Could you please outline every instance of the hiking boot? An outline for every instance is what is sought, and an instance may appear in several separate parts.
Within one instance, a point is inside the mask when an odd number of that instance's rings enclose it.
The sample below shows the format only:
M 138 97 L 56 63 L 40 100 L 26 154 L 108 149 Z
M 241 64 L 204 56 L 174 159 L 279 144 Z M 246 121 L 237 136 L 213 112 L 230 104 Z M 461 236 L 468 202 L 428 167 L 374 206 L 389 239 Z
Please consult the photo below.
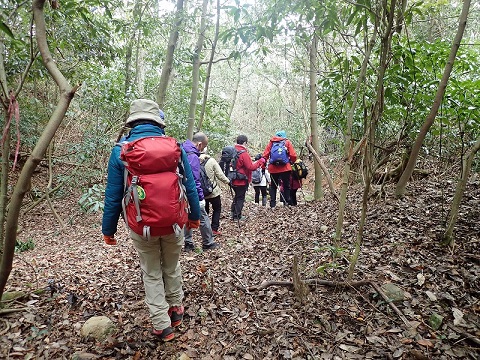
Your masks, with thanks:
M 204 245 L 203 248 L 204 251 L 209 250 L 213 250 L 218 248 L 221 246 L 217 243 L 213 242 L 212 243 L 208 245 Z
M 213 235 L 216 236 L 221 236 L 222 234 L 220 231 L 216 230 L 212 230 Z
M 175 328 L 182 324 L 183 317 L 184 311 L 184 307 L 182 306 L 173 306 L 175 307 L 170 307 L 168 311 L 168 314 L 171 320 L 171 327 Z
M 231 220 L 236 221 L 246 221 L 248 218 L 246 216 L 242 216 L 239 218 L 234 218 Z
M 154 329 L 152 332 L 153 336 L 154 335 L 165 342 L 169 341 L 173 339 L 174 339 L 175 335 L 172 328 L 170 327 L 168 327 L 162 330 L 158 330 Z
M 184 251 L 186 252 L 190 252 L 195 250 L 195 249 L 194 245 L 189 243 L 185 243 L 184 246 Z

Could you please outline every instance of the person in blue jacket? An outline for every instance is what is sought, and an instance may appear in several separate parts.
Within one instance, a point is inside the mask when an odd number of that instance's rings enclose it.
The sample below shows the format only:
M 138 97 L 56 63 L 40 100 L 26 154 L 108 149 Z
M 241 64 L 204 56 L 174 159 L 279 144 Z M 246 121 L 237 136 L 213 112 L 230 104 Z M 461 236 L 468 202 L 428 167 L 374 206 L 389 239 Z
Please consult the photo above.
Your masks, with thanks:
M 167 226 L 161 236 L 150 236 L 148 239 L 130 230 L 130 236 L 139 256 L 145 290 L 145 302 L 148 308 L 153 326 L 153 334 L 166 342 L 174 338 L 173 328 L 181 324 L 184 312 L 183 301 L 184 294 L 182 284 L 182 277 L 179 259 L 184 240 L 182 231 L 175 231 L 172 226 Z M 113 148 L 108 164 L 107 184 L 105 194 L 104 212 L 102 222 L 102 232 L 105 243 L 109 245 L 116 245 L 115 235 L 120 215 L 122 211 L 122 202 L 125 188 L 124 181 L 124 165 L 120 159 L 121 147 L 117 145 Z M 151 136 L 165 136 L 165 123 L 163 113 L 155 102 L 147 99 L 137 99 L 131 103 L 129 116 L 125 125 L 131 128 L 130 132 L 123 140 L 128 142 L 141 138 Z M 199 228 L 200 210 L 198 195 L 192 171 L 188 161 L 186 153 L 182 149 L 180 170 L 183 174 L 182 182 L 185 187 L 190 209 L 188 216 L 187 228 Z

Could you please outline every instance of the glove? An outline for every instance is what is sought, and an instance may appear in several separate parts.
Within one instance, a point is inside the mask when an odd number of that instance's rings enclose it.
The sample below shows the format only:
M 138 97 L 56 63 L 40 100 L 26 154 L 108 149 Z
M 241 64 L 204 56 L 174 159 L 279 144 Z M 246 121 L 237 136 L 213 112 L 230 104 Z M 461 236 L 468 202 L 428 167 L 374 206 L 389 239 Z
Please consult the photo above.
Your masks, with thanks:
M 261 158 L 258 160 L 261 164 L 263 166 L 266 162 L 265 158 L 261 157 L 263 158 Z
M 186 226 L 189 229 L 199 228 L 200 224 L 200 220 L 188 220 Z
M 206 204 L 205 200 L 200 200 L 199 203 L 201 208 L 205 208 Z
M 113 235 L 109 236 L 111 235 L 103 235 L 104 240 L 105 244 L 110 245 L 117 245 L 117 242 Z

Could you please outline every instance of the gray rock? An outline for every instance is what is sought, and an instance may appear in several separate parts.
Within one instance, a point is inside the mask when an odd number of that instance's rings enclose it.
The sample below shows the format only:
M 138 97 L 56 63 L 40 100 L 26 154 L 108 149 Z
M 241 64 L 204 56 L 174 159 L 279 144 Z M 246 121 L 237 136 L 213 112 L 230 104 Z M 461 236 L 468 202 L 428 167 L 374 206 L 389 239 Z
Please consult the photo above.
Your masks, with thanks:
M 88 338 L 93 338 L 97 340 L 102 341 L 110 334 L 116 330 L 115 324 L 106 316 L 96 316 L 88 319 L 82 327 L 81 330 L 81 335 Z
M 406 295 L 404 291 L 400 288 L 392 283 L 384 283 L 386 284 L 382 284 L 381 288 L 382 290 L 389 299 L 390 301 L 394 302 L 403 301 L 406 299 Z

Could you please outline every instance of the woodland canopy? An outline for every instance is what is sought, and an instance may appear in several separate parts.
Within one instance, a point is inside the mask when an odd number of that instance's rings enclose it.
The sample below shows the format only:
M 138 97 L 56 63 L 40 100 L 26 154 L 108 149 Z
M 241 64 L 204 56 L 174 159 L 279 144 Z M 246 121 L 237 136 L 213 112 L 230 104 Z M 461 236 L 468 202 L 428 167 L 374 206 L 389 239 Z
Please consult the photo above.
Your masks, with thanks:
M 479 297 L 480 185 L 480 67 L 480 3 L 469 0 L 324 0 L 249 0 L 163 0 L 4 0 L 0 7 L 0 93 L 1 111 L 0 262 L 0 356 L 7 358 L 172 358 L 315 359 L 368 358 L 423 359 L 478 358 L 480 342 Z M 100 226 L 108 160 L 113 144 L 127 131 L 124 126 L 130 102 L 136 98 L 154 99 L 166 113 L 167 134 L 183 141 L 200 129 L 209 136 L 208 152 L 215 157 L 240 134 L 248 135 L 250 155 L 260 154 L 275 131 L 284 130 L 309 168 L 299 207 L 266 209 L 247 203 L 249 221 L 241 227 L 224 217 L 220 251 L 183 257 L 188 319 L 179 340 L 172 345 L 157 344 L 150 336 L 137 260 L 125 230 L 119 228 L 120 246 L 106 249 L 101 242 Z M 100 343 L 81 338 L 79 328 L 93 315 L 105 315 L 114 321 L 119 331 Z M 227 188 L 222 193 L 226 213 L 232 199 Z M 389 286 L 395 285 L 402 299 L 392 300 Z

